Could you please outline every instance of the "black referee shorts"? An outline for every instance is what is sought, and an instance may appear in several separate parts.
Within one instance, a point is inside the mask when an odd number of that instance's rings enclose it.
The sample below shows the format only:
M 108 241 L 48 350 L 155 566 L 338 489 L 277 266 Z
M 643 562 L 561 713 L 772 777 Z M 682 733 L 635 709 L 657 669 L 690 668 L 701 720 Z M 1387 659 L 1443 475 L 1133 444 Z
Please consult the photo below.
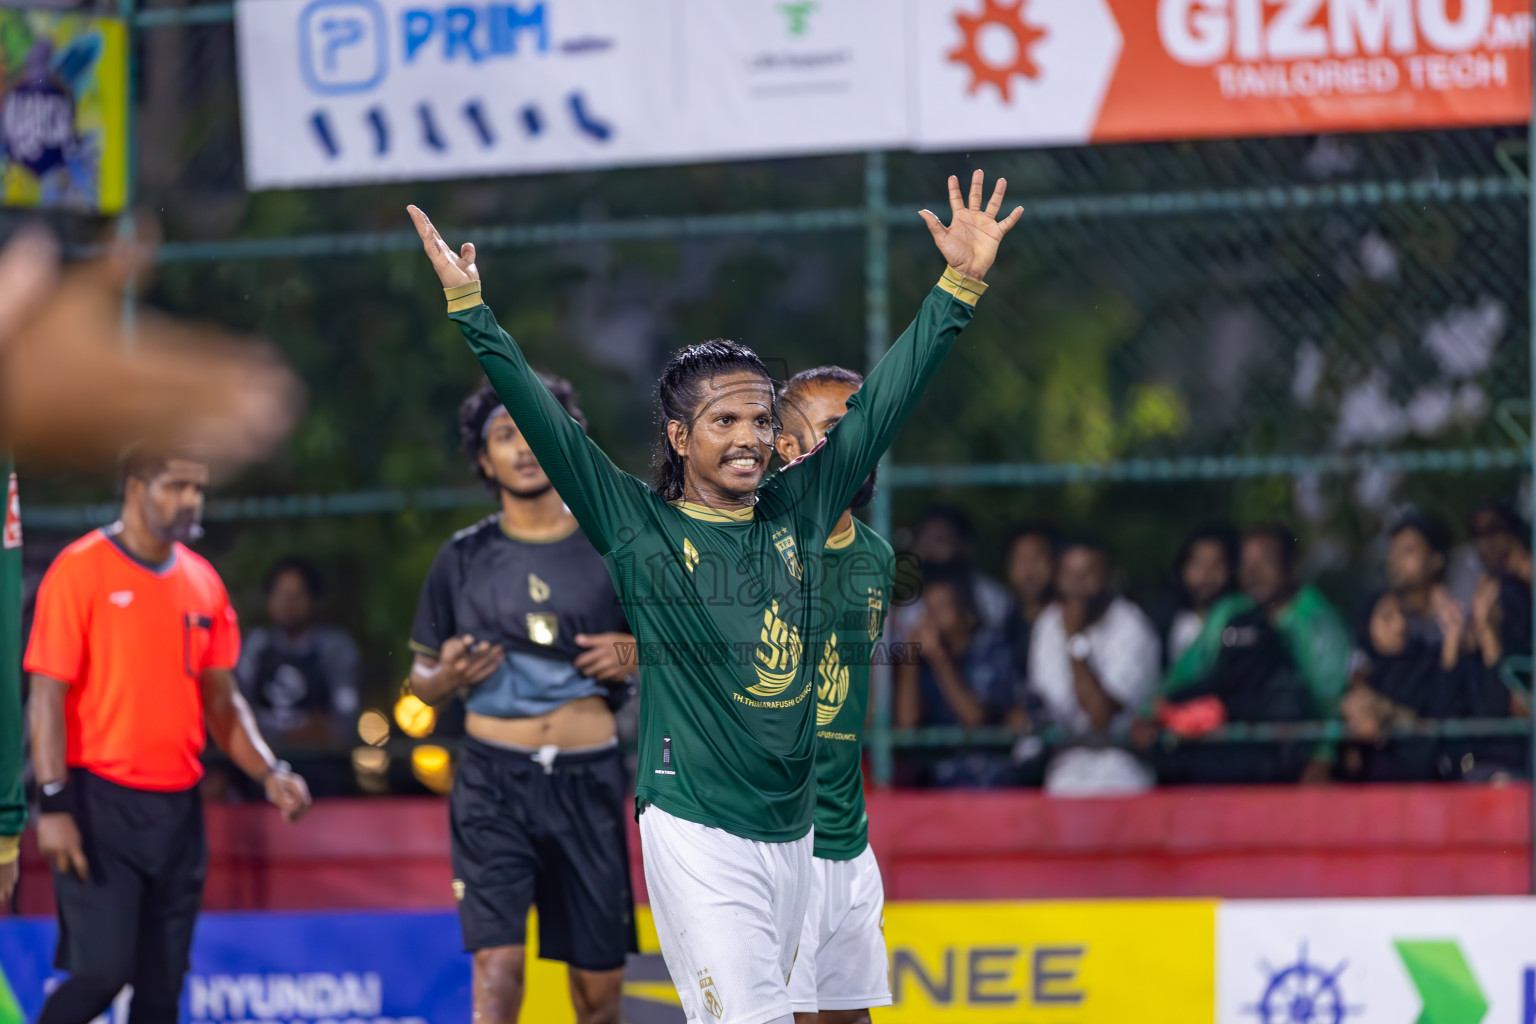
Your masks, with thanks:
M 530 754 L 465 738 L 450 799 L 451 849 L 455 890 L 466 951 L 526 944 L 526 919 L 531 903 L 539 909 L 539 956 L 592 972 L 622 968 L 627 954 L 638 951 L 627 847 L 624 768 L 618 746 L 584 753 L 560 754 L 547 769 Z
M 135 1005 L 170 1006 L 172 1017 L 189 966 L 191 945 L 207 872 L 208 854 L 199 789 L 172 792 L 133 790 L 77 768 L 69 777 L 90 878 L 83 881 L 72 873 L 53 872 L 60 927 L 55 966 L 80 981 L 115 990 L 127 983 L 135 987 Z

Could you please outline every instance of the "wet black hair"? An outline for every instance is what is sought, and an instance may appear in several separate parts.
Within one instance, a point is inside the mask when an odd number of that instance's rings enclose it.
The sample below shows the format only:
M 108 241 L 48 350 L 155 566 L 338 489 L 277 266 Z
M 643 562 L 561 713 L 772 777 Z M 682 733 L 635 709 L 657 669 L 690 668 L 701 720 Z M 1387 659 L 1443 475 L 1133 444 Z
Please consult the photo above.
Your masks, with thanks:
M 1420 534 L 1433 552 L 1445 557 L 1449 554 L 1453 541 L 1451 530 L 1443 520 L 1418 512 L 1409 512 L 1399 518 L 1391 527 L 1388 534 L 1389 539 L 1394 539 L 1401 534 L 1411 530 Z
M 498 489 L 495 482 L 487 477 L 480 464 L 479 456 L 486 448 L 485 426 L 492 413 L 504 404 L 488 380 L 483 380 L 479 387 L 461 403 L 458 415 L 461 449 L 475 475 L 494 492 Z M 567 379 L 537 370 L 535 374 L 556 399 L 567 414 L 585 430 L 588 422 L 577 402 L 575 390 Z
M 317 564 L 310 560 L 301 556 L 285 556 L 275 561 L 268 569 L 263 578 L 263 594 L 270 595 L 277 581 L 285 573 L 290 572 L 297 573 L 312 599 L 318 599 L 324 595 L 324 578 Z
M 1252 539 L 1265 539 L 1273 541 L 1276 545 L 1283 569 L 1289 574 L 1295 571 L 1299 554 L 1299 542 L 1293 530 L 1282 523 L 1268 523 L 1252 527 L 1245 531 L 1242 538 L 1245 541 Z
M 743 372 L 760 375 L 773 391 L 772 377 L 760 357 L 750 348 L 737 342 L 723 339 L 714 339 L 686 347 L 676 352 L 662 370 L 657 387 L 657 418 L 658 436 L 652 459 L 653 491 L 665 501 L 677 501 L 684 497 L 685 461 L 674 449 L 668 438 L 667 424 L 675 420 L 691 428 L 706 397 L 703 385 L 706 380 L 720 375 Z M 773 426 L 778 427 L 776 411 Z

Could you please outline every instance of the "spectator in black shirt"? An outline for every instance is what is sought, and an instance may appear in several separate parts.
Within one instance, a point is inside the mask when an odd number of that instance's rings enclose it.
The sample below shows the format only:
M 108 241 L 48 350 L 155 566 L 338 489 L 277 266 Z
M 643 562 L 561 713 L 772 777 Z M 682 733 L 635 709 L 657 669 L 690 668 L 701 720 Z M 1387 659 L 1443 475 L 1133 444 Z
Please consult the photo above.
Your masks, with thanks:
M 1517 745 L 1501 739 L 1442 739 L 1430 737 L 1390 737 L 1391 730 L 1425 719 L 1445 720 L 1464 717 L 1503 717 L 1515 710 L 1508 690 L 1483 656 L 1474 629 L 1470 635 L 1466 615 L 1443 584 L 1451 541 L 1449 529 L 1436 519 L 1414 515 L 1401 520 L 1391 531 L 1386 570 L 1389 589 L 1375 601 L 1362 636 L 1342 710 L 1350 737 L 1357 741 L 1346 753 L 1342 770 L 1347 777 L 1373 781 L 1418 781 L 1438 779 L 1485 778 L 1517 769 L 1521 754 Z
M 282 745 L 344 750 L 352 733 L 359 706 L 358 676 L 359 654 L 356 643 L 344 629 L 317 622 L 317 605 L 324 593 L 324 580 L 317 566 L 306 558 L 286 557 L 273 564 L 264 578 L 265 608 L 269 625 L 253 629 L 245 639 L 236 674 L 264 734 Z
M 1472 516 L 1471 532 L 1484 572 L 1473 601 L 1474 628 L 1486 665 L 1497 666 L 1507 655 L 1528 656 L 1532 653 L 1532 560 L 1530 527 L 1506 502 L 1492 502 L 1479 507 Z
M 934 571 L 925 581 L 923 612 L 913 633 L 920 649 L 920 661 L 900 664 L 896 677 L 895 723 L 899 729 L 923 726 L 959 726 L 969 729 L 981 726 L 1005 724 L 1017 727 L 1024 725 L 1022 712 L 1014 703 L 1016 690 L 1013 665 L 1001 628 L 985 625 L 973 603 L 973 592 L 964 573 L 951 569 Z M 1012 761 L 1006 753 L 989 751 L 961 751 L 938 758 L 919 756 L 911 760 L 922 784 L 997 786 L 1010 780 Z

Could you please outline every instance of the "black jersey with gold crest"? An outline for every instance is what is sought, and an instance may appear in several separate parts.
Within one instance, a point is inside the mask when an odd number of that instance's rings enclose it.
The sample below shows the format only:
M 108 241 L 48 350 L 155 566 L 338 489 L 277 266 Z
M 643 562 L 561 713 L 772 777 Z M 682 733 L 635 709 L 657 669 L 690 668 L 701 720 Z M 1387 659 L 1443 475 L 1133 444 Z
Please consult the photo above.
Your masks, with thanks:
M 872 664 L 890 661 L 881 639 L 892 595 L 895 561 L 892 546 L 871 528 L 855 519 L 847 529 L 829 538 L 822 553 L 823 582 L 820 598 L 833 624 L 817 667 L 816 694 L 817 755 L 814 855 L 823 859 L 850 860 L 860 855 L 869 843 L 861 764 L 862 743 L 870 696 Z
M 494 674 L 470 690 L 465 699 L 468 711 L 499 718 L 536 717 L 581 697 L 598 696 L 612 700 L 615 690 L 579 674 L 571 663 L 584 649 L 575 643 L 575 635 L 629 631 L 604 562 L 579 528 L 553 541 L 530 541 L 507 533 L 499 515 L 492 515 L 455 534 L 440 550 L 423 584 L 411 636 L 411 649 L 435 658 L 448 638 L 467 635 L 504 647 L 508 655 Z
M 948 269 L 915 319 L 849 402 L 847 413 L 816 449 L 764 481 L 754 508 L 729 511 L 663 500 L 643 482 L 618 470 L 550 395 L 480 298 L 478 283 L 448 290 L 449 310 L 545 471 L 609 568 L 634 635 L 642 674 L 637 809 L 652 803 L 671 814 L 754 840 L 776 842 L 800 839 L 811 829 L 815 804 L 816 668 L 833 626 L 820 600 L 822 547 L 848 504 L 896 434 L 972 313 L 985 286 Z

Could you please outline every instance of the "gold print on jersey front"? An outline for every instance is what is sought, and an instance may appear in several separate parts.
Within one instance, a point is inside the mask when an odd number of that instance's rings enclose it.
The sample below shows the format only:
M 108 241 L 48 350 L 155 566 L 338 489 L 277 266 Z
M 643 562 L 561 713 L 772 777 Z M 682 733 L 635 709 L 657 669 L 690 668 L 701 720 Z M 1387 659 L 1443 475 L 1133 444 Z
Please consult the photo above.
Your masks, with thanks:
M 549 584 L 530 571 L 528 576 L 529 596 L 535 603 L 545 603 L 551 595 L 551 590 Z
M 700 557 L 699 553 L 689 539 L 685 537 L 683 544 L 683 556 L 684 566 L 690 573 L 694 572 L 696 567 L 700 561 Z
M 817 727 L 826 726 L 835 719 L 848 695 L 850 684 L 850 669 L 841 664 L 837 644 L 837 638 L 835 632 L 825 644 L 818 672 L 820 679 L 817 688 Z
M 552 645 L 558 637 L 558 619 L 556 615 L 551 613 L 535 613 L 531 612 L 526 614 L 526 623 L 529 639 L 540 645 Z
M 702 997 L 706 1008 L 718 1020 L 724 1016 L 723 1005 L 716 986 L 709 972 L 705 970 L 699 972 L 699 984 Z
M 879 642 L 882 620 L 884 609 L 884 593 L 879 587 L 869 587 L 868 592 L 868 633 L 871 643 Z
M 775 600 L 763 613 L 763 622 L 759 644 L 755 650 L 755 668 L 759 683 L 747 688 L 747 692 L 764 699 L 776 697 L 793 683 L 797 675 L 801 647 L 798 629 L 786 623 L 779 615 L 779 604 Z

